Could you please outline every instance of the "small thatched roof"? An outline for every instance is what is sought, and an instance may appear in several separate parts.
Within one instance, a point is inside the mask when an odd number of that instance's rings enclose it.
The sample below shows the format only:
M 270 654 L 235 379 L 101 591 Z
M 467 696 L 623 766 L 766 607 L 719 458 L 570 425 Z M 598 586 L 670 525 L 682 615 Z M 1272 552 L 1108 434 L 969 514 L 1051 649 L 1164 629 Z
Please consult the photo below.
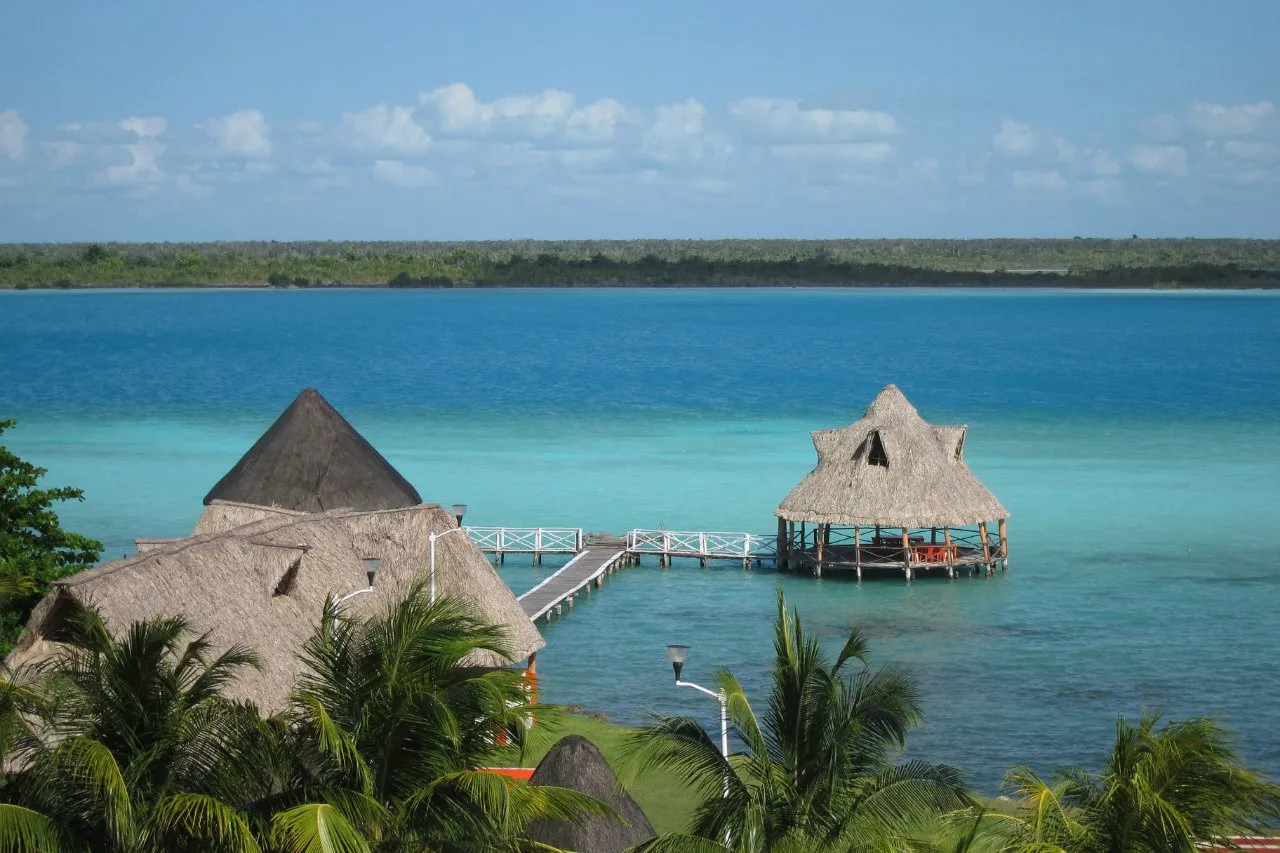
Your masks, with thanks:
M 401 508 L 421 504 L 421 497 L 410 483 L 314 389 L 305 389 L 227 474 L 210 490 L 203 503 L 222 500 L 310 512 L 344 508 L 366 511 Z
M 811 434 L 818 454 L 818 465 L 790 492 L 774 513 L 785 520 L 849 526 L 926 527 L 959 526 L 1007 518 L 1009 513 L 966 465 L 962 456 L 967 426 L 932 426 L 924 420 L 896 386 L 888 385 L 878 394 L 861 419 L 844 429 L 816 431 Z
M 594 797 L 612 808 L 626 823 L 608 817 L 593 817 L 577 825 L 562 821 L 539 820 L 529 825 L 525 833 L 527 839 L 573 853 L 620 853 L 655 836 L 654 829 L 637 804 L 619 784 L 613 772 L 594 744 L 579 735 L 569 735 L 557 742 L 541 761 L 530 779 L 531 783 L 572 789 Z
M 209 631 L 217 648 L 243 642 L 260 656 L 261 670 L 244 672 L 228 687 L 229 696 L 255 701 L 267 711 L 281 710 L 300 670 L 296 654 L 319 623 L 325 596 L 346 594 L 369 584 L 360 558 L 373 555 L 382 559 L 373 590 L 342 603 L 343 612 L 365 617 L 381 609 L 428 573 L 428 535 L 456 528 L 455 518 L 435 504 L 372 512 L 340 510 L 306 513 L 216 502 L 208 508 L 195 535 L 181 540 L 143 540 L 138 555 L 96 567 L 57 582 L 36 608 L 10 659 L 11 666 L 40 661 L 54 652 L 69 619 L 80 607 L 96 607 L 112 632 L 138 620 L 183 614 L 197 632 Z M 470 603 L 479 616 L 507 629 L 512 661 L 486 654 L 471 663 L 498 667 L 520 660 L 546 645 L 510 591 L 478 548 L 463 534 L 457 533 L 436 540 L 436 591 Z

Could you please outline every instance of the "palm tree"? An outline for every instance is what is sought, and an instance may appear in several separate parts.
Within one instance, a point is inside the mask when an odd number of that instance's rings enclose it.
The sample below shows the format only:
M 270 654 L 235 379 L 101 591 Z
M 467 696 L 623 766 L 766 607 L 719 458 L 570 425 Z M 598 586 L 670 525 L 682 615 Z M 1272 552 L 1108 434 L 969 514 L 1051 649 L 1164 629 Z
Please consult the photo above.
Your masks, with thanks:
M 523 848 L 519 835 L 528 823 L 539 818 L 573 819 L 611 813 L 602 803 L 579 793 L 555 787 L 524 785 L 477 769 L 492 765 L 500 753 L 499 742 L 521 743 L 531 708 L 520 673 L 477 663 L 491 657 L 510 658 L 503 629 L 479 620 L 464 603 L 446 597 L 432 603 L 422 585 L 414 587 L 388 610 L 365 621 L 341 615 L 331 603 L 301 655 L 305 666 L 287 715 L 261 724 L 243 775 L 231 787 L 254 794 L 242 804 L 260 827 L 289 809 L 309 826 L 319 820 L 322 810 L 385 850 L 486 850 Z
M 1197 842 L 1264 831 L 1267 821 L 1280 820 L 1280 789 L 1255 772 L 1241 767 L 1241 757 L 1231 748 L 1227 731 L 1208 718 L 1161 724 L 1159 713 L 1144 712 L 1136 726 L 1121 717 L 1117 721 L 1115 745 L 1101 773 L 1090 774 L 1077 769 L 1066 772 L 1064 801 L 1080 811 L 1086 830 L 1085 844 L 1080 849 L 1098 853 L 1194 853 Z
M 753 853 L 769 851 L 832 850 L 857 851 L 898 850 L 909 844 L 909 833 L 922 819 L 970 806 L 958 770 L 917 760 L 895 765 L 895 757 L 905 747 L 907 732 L 922 721 L 917 689 L 910 675 L 896 666 L 869 668 L 865 636 L 854 629 L 832 664 L 816 638 L 805 635 L 798 612 L 789 612 L 779 591 L 775 626 L 773 684 L 763 716 L 758 717 L 737 680 L 728 671 L 719 673 L 719 686 L 725 693 L 734 733 L 746 749 L 726 763 L 714 741 L 695 719 L 666 716 L 638 735 L 633 745 L 640 770 L 659 765 L 692 780 L 702 793 L 689 834 L 661 837 L 654 843 L 653 850 L 729 849 Z
M 111 637 L 97 614 L 85 613 L 72 643 L 62 649 L 47 668 L 35 714 L 37 730 L 5 758 L 20 765 L 2 792 L 9 804 L 48 818 L 62 850 L 89 851 L 208 850 L 255 851 L 259 849 L 246 821 L 234 808 L 208 793 L 209 783 L 228 760 L 228 748 L 244 721 L 257 713 L 227 700 L 220 690 L 239 668 L 255 665 L 253 655 L 238 647 L 212 657 L 208 635 L 183 643 L 189 625 L 180 617 L 132 624 L 119 641 Z M 0 847 L 18 850 L 53 848 L 11 833 L 4 827 L 0 829 Z
M 1006 777 L 1005 790 L 1014 796 L 1009 810 L 953 815 L 947 832 L 937 837 L 940 847 L 958 853 L 1194 853 L 1199 845 L 1235 835 L 1265 833 L 1267 822 L 1280 819 L 1280 790 L 1256 773 L 1242 768 L 1224 729 L 1207 718 L 1161 724 L 1159 714 L 1145 711 L 1136 726 L 1119 716 L 1115 744 L 1101 773 L 1090 773 L 1076 767 L 1065 770 L 1050 784 L 1026 767 L 1014 767 Z M 948 844 L 960 834 L 964 843 Z

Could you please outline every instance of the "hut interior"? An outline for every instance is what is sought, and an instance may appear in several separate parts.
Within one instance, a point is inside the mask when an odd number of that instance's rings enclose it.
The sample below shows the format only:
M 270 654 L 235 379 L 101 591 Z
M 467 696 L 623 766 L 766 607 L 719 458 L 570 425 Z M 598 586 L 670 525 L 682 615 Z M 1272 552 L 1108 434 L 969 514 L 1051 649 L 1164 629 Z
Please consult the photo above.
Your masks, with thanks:
M 819 463 L 776 508 L 779 563 L 783 569 L 808 568 L 820 576 L 825 569 L 852 570 L 860 580 L 865 572 L 902 572 L 909 581 L 921 573 L 956 576 L 957 572 L 1004 569 L 1008 562 L 1007 510 L 965 464 L 964 453 L 967 425 L 934 426 L 925 421 L 896 386 L 888 385 L 877 395 L 861 419 L 845 428 L 812 432 Z

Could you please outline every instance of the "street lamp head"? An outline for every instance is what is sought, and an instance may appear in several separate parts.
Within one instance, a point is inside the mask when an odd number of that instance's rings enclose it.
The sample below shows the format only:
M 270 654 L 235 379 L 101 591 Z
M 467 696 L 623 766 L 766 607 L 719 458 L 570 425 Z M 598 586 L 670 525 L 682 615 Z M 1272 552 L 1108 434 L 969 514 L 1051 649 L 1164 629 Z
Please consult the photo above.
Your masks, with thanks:
M 375 578 L 380 566 L 380 558 L 373 556 L 361 558 L 368 580 L 368 584 L 371 589 L 374 585 Z
M 672 644 L 667 646 L 667 656 L 670 663 L 672 664 L 676 682 L 680 680 L 683 665 L 687 659 L 690 648 L 688 645 Z
M 467 504 L 454 504 L 452 507 L 452 511 L 456 519 L 459 526 L 461 526 L 462 520 L 467 508 Z

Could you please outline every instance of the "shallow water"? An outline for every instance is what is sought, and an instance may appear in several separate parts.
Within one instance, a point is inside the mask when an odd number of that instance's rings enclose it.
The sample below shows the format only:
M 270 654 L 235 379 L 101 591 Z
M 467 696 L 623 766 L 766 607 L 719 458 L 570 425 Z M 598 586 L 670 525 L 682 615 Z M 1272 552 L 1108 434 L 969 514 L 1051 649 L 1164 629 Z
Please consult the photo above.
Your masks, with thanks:
M 550 646 L 539 658 L 543 696 L 636 722 L 654 709 L 714 715 L 710 701 L 672 687 L 662 646 L 680 640 L 694 646 L 687 676 L 708 682 L 717 666 L 729 666 L 757 695 L 764 686 L 776 587 L 833 643 L 853 623 L 870 633 L 876 660 L 906 663 L 920 676 L 929 723 L 912 738 L 911 754 L 960 765 L 979 789 L 993 790 L 1009 764 L 1094 763 L 1108 743 L 1116 715 L 1155 705 L 1175 717 L 1214 712 L 1234 729 L 1251 764 L 1280 776 L 1280 670 L 1274 651 L 1280 585 L 1280 299 L 1273 295 L 959 291 L 377 291 L 0 293 L 0 414 L 21 422 L 5 439 L 16 452 L 50 469 L 50 482 L 83 486 L 87 500 L 63 512 L 73 528 L 102 539 L 116 558 L 136 536 L 181 535 L 195 523 L 204 494 L 304 385 L 316 385 L 431 501 L 468 503 L 470 524 L 574 526 L 618 532 L 634 527 L 773 531 L 772 508 L 814 463 L 808 431 L 852 422 L 883 383 L 896 382 L 930 421 L 970 423 L 966 459 L 1010 510 L 1011 572 L 990 580 L 856 583 L 690 563 L 625 570 L 561 622 L 540 626 Z M 501 573 L 519 593 L 552 568 L 509 560 Z

